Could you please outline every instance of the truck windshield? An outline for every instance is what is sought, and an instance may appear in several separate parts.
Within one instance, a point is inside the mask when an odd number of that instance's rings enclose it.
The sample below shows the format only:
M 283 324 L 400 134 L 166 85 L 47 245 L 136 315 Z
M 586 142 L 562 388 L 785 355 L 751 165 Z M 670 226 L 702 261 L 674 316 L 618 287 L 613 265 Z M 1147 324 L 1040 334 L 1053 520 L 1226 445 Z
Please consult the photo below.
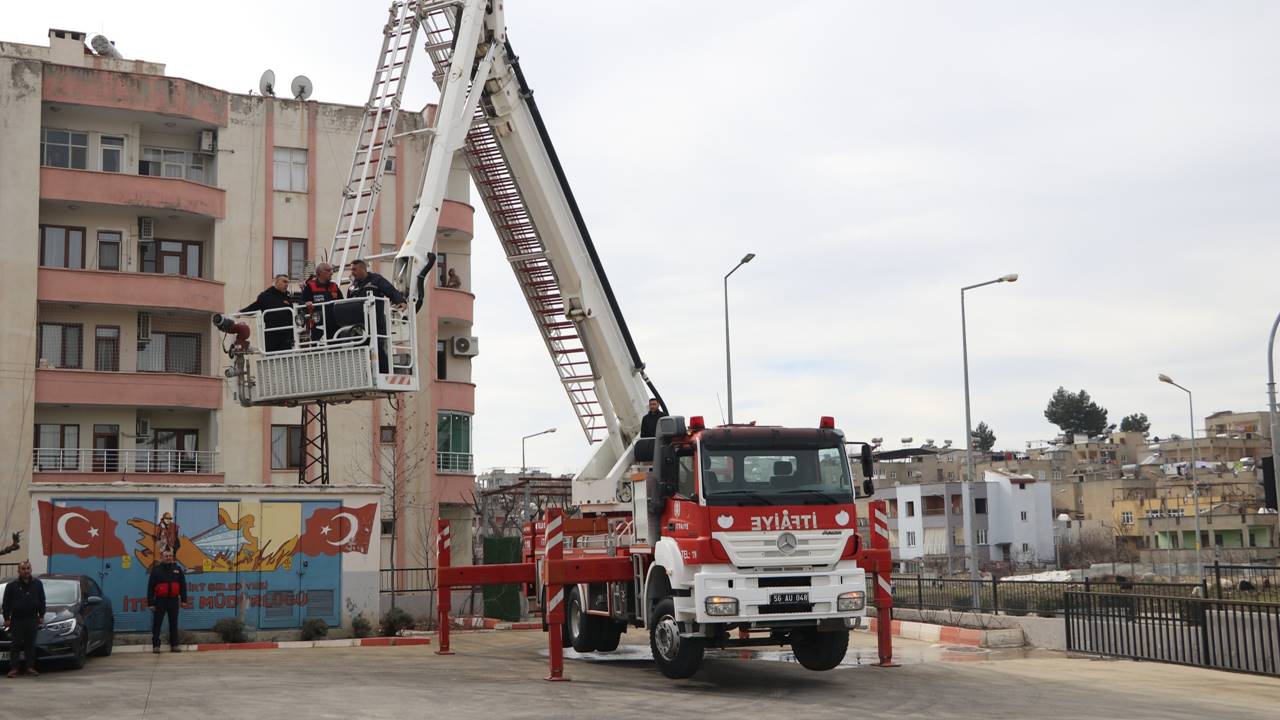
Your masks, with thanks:
M 730 449 L 723 450 L 704 448 L 702 470 L 702 489 L 708 505 L 803 505 L 849 503 L 854 501 L 848 464 L 842 448 L 764 449 Z

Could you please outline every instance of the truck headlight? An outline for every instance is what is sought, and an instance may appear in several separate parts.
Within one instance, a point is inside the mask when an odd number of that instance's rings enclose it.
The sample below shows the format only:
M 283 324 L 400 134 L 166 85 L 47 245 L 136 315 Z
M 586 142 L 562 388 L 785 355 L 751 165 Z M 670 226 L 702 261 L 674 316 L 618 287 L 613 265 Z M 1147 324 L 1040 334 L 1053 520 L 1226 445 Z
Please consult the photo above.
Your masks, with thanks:
M 865 591 L 852 591 L 840 594 L 837 599 L 837 612 L 845 612 L 858 611 L 864 609 L 865 605 Z
M 724 596 L 712 596 L 707 598 L 705 602 L 706 614 L 710 616 L 734 616 L 738 614 L 738 602 L 735 598 Z
M 55 634 L 62 635 L 68 634 L 74 631 L 76 626 L 76 620 L 73 618 L 45 625 L 45 629 Z

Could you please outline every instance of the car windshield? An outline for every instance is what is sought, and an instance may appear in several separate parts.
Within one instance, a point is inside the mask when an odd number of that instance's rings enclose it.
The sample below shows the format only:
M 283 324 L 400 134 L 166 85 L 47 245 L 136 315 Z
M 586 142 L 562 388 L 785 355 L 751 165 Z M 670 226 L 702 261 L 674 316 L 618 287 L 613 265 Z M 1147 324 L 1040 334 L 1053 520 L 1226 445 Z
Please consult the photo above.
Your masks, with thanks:
M 68 605 L 73 604 L 77 601 L 79 582 L 72 580 L 47 579 L 40 579 L 44 586 L 47 605 Z M 2 595 L 6 586 L 9 582 L 16 582 L 17 578 L 13 577 L 0 584 L 0 595 Z
M 716 449 L 703 447 L 702 489 L 708 505 L 803 505 L 849 503 L 853 502 L 852 484 L 847 460 L 843 448 L 761 449 Z

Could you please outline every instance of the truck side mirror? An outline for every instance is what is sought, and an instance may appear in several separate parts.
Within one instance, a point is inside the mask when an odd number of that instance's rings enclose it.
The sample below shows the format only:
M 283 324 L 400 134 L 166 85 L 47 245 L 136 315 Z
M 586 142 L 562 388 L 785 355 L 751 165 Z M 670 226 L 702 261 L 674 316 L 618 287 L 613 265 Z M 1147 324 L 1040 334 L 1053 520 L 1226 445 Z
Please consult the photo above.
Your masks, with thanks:
M 860 457 L 862 473 L 864 476 L 863 489 L 864 495 L 869 497 L 874 494 L 874 485 L 872 479 L 874 472 L 873 453 L 871 445 L 867 444 L 862 444 L 861 449 Z

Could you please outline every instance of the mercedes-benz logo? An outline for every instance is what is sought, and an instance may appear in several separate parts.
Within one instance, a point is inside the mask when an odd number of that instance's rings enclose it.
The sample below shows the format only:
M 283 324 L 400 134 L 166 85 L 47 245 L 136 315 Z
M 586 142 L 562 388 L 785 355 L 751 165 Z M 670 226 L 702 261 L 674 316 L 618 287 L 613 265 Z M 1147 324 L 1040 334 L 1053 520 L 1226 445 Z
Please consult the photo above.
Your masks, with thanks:
M 791 555 L 796 550 L 798 543 L 795 535 L 789 532 L 784 532 L 777 538 L 777 549 L 784 555 Z

